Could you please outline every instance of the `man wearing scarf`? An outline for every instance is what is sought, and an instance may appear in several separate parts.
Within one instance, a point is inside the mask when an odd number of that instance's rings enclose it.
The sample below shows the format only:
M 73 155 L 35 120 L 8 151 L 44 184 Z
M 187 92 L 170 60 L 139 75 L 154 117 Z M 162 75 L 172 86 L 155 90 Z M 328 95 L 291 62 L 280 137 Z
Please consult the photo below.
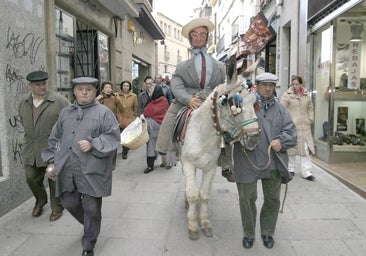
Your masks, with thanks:
M 161 153 L 167 153 L 172 142 L 173 130 L 177 114 L 179 110 L 185 107 L 196 109 L 202 104 L 198 94 L 203 92 L 207 96 L 216 86 L 225 82 L 225 78 L 226 72 L 224 64 L 214 59 L 211 55 L 207 54 L 207 44 L 209 33 L 213 31 L 214 25 L 212 22 L 204 18 L 198 18 L 191 21 L 184 26 L 182 30 L 182 35 L 188 39 L 192 48 L 193 58 L 178 64 L 175 72 L 172 76 L 171 83 L 171 88 L 172 92 L 175 97 L 166 114 L 160 128 L 156 149 Z M 230 169 L 231 163 L 231 159 L 230 154 L 226 154 L 226 156 L 221 158 L 220 163 L 223 168 L 222 174 L 230 181 L 234 181 L 233 173 Z
M 263 202 L 260 211 L 260 231 L 263 244 L 266 248 L 271 249 L 274 245 L 274 237 L 280 206 L 281 182 L 287 183 L 292 178 L 288 171 L 288 159 L 287 150 L 297 145 L 297 133 L 296 128 L 287 109 L 282 105 L 274 95 L 275 87 L 278 80 L 277 76 L 271 73 L 266 72 L 256 76 L 257 99 L 259 106 L 257 113 L 258 122 L 261 132 L 259 135 L 257 147 L 251 151 L 243 149 L 240 143 L 235 143 L 233 151 L 234 167 L 234 172 L 238 190 L 240 211 L 244 236 L 242 242 L 243 247 L 248 249 L 253 247 L 256 236 L 257 228 L 256 229 L 258 191 L 257 186 L 258 180 L 261 180 L 263 195 Z

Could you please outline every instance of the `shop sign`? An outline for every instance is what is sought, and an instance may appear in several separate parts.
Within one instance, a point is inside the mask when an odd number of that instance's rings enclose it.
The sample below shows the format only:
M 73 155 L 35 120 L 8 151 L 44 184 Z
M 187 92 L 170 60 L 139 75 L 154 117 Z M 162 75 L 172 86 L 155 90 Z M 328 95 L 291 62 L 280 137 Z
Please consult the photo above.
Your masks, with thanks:
M 241 54 L 251 54 L 259 52 L 261 49 L 265 47 L 268 42 L 272 39 L 275 34 L 275 32 L 271 26 L 267 26 L 267 20 L 263 13 L 259 12 L 256 17 L 252 21 L 248 30 L 245 34 L 243 38 L 244 43 L 241 48 L 242 50 Z
M 348 66 L 348 79 L 347 88 L 350 89 L 360 89 L 360 66 L 361 54 L 362 46 L 361 42 L 354 42 L 350 41 L 349 52 L 350 56 Z

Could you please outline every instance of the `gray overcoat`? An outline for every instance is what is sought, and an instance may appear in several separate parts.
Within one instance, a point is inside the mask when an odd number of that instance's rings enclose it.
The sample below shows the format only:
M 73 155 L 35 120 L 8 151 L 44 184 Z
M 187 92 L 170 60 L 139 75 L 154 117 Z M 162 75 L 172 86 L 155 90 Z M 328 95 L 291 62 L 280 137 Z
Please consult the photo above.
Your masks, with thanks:
M 60 116 L 53 128 L 49 140 L 49 147 L 42 152 L 42 158 L 47 162 L 52 162 L 55 164 L 56 182 L 56 197 L 66 191 L 72 191 L 76 189 L 79 193 L 85 194 L 96 197 L 103 197 L 111 195 L 112 179 L 112 156 L 117 149 L 120 143 L 120 133 L 119 124 L 113 112 L 105 106 L 95 101 L 87 105 L 81 106 L 75 103 L 64 109 L 60 114 Z M 92 150 L 88 152 L 81 152 L 78 142 L 85 139 L 92 143 Z
M 258 121 L 261 132 L 259 135 L 258 146 L 252 151 L 247 151 L 244 153 L 240 143 L 235 143 L 233 153 L 235 178 L 236 182 L 245 183 L 252 183 L 259 179 L 270 178 L 270 170 L 278 170 L 282 177 L 289 179 L 288 168 L 288 160 L 287 149 L 295 146 L 297 142 L 297 133 L 296 128 L 286 108 L 285 108 L 274 96 L 266 101 L 259 100 L 260 109 L 257 113 Z M 259 170 L 254 167 L 253 164 L 260 169 L 264 167 L 268 161 L 268 147 L 273 139 L 279 139 L 282 147 L 281 152 L 275 153 L 272 149 L 270 155 L 270 166 L 264 170 Z

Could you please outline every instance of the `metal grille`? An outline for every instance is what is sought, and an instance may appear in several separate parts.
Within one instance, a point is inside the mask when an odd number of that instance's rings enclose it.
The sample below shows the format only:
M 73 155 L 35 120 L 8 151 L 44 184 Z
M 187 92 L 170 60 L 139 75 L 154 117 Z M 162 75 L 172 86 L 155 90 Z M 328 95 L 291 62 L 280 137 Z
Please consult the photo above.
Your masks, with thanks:
M 96 48 L 97 42 L 97 31 L 91 27 L 84 23 L 78 20 L 76 23 L 76 70 L 75 75 L 76 77 L 81 76 L 85 76 L 98 77 L 98 61 L 97 46 Z

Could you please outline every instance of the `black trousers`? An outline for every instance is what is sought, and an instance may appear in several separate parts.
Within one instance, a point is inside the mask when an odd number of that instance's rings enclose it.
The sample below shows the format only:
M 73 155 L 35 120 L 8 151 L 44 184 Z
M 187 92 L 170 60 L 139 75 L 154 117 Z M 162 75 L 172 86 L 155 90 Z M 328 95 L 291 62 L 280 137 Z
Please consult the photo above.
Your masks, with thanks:
M 25 174 L 27 183 L 33 194 L 36 200 L 35 206 L 42 207 L 47 203 L 47 195 L 46 190 L 44 184 L 45 171 L 46 167 L 38 167 L 29 165 L 25 165 Z M 48 179 L 49 185 L 50 196 L 51 206 L 51 210 L 54 212 L 62 212 L 63 208 L 61 203 L 59 199 L 55 197 L 55 189 L 56 185 L 54 180 Z
M 82 239 L 82 244 L 83 250 L 90 250 L 94 249 L 97 239 L 100 232 L 102 215 L 101 217 L 102 198 L 94 197 L 74 191 L 75 192 L 66 192 L 62 193 L 60 197 L 63 207 L 68 210 L 72 216 L 84 226 L 84 233 Z

